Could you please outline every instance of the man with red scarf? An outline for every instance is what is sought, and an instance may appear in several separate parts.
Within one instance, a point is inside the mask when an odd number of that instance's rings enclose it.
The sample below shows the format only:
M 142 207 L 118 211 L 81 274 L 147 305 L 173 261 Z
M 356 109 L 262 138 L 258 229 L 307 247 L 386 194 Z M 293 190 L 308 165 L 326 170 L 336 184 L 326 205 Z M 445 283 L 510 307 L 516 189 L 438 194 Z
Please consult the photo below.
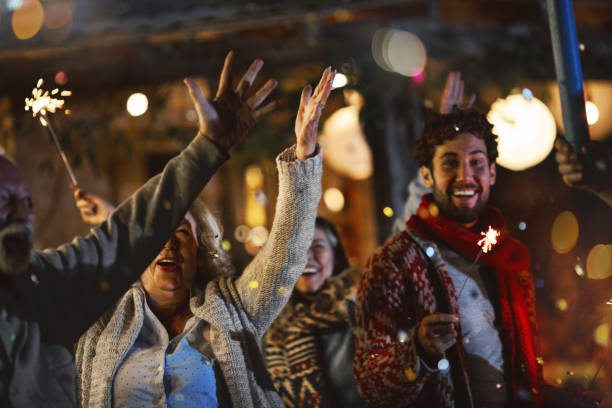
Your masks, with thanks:
M 542 360 L 538 356 L 538 336 L 535 318 L 535 301 L 529 253 L 526 247 L 509 235 L 503 214 L 497 209 L 486 204 L 496 177 L 497 142 L 491 126 L 483 115 L 474 110 L 455 109 L 448 114 L 438 115 L 426 124 L 415 149 L 423 180 L 432 193 L 424 195 L 417 213 L 408 220 L 407 229 L 395 235 L 374 253 L 368 262 L 361 281 L 356 308 L 356 333 L 354 371 L 361 396 L 370 407 L 530 407 L 559 406 L 558 392 L 542 382 Z M 489 226 L 500 232 L 497 243 L 490 252 L 481 253 L 477 242 Z M 596 406 L 596 401 L 578 392 L 561 393 L 566 401 L 574 400 L 577 406 Z

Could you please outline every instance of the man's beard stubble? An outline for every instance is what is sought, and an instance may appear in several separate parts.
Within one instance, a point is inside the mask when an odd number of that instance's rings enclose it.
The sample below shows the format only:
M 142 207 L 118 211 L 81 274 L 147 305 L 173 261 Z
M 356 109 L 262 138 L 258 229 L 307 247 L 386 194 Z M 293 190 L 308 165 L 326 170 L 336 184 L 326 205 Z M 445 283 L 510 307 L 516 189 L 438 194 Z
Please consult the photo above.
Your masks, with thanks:
M 22 274 L 28 267 L 31 259 L 33 246 L 33 228 L 31 224 L 22 222 L 13 222 L 0 229 L 0 274 L 7 276 L 14 276 Z
M 484 208 L 487 204 L 489 196 L 484 197 L 482 188 L 478 187 L 478 201 L 475 207 L 471 208 L 465 207 L 457 207 L 452 201 L 452 196 L 451 192 L 453 186 L 449 187 L 449 192 L 442 192 L 437 186 L 434 179 L 434 185 L 432 189 L 432 193 L 434 200 L 440 211 L 442 213 L 453 220 L 458 223 L 465 224 L 471 223 L 477 219 Z

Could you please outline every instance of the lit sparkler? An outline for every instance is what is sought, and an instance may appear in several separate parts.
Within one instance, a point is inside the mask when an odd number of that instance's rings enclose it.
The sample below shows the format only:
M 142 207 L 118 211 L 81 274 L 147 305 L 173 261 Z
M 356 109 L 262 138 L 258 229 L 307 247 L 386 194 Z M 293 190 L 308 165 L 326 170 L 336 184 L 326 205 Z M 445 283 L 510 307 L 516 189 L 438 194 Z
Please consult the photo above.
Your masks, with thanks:
M 484 237 L 478 241 L 477 245 L 481 247 L 481 254 L 482 252 L 486 253 L 491 250 L 492 247 L 497 244 L 497 239 L 501 233 L 499 231 L 494 229 L 490 226 L 486 232 L 482 231 L 480 235 Z
M 74 174 L 63 149 L 60 144 L 55 132 L 47 115 L 49 113 L 54 113 L 58 110 L 64 108 L 64 100 L 54 96 L 71 96 L 71 91 L 66 90 L 60 91 L 57 87 L 50 92 L 40 89 L 44 82 L 41 77 L 37 83 L 36 87 L 32 91 L 32 98 L 25 98 L 25 111 L 32 111 L 32 116 L 35 117 L 38 115 L 41 124 L 48 129 L 64 164 L 74 185 L 78 185 L 76 178 Z
M 477 245 L 481 247 L 481 248 L 473 262 L 472 265 L 475 265 L 478 261 L 482 253 L 488 253 L 497 243 L 500 235 L 500 231 L 494 229 L 489 225 L 487 232 L 483 231 L 482 230 L 480 235 L 484 237 L 477 241 Z M 468 273 L 457 296 L 459 298 L 469 278 L 469 273 Z

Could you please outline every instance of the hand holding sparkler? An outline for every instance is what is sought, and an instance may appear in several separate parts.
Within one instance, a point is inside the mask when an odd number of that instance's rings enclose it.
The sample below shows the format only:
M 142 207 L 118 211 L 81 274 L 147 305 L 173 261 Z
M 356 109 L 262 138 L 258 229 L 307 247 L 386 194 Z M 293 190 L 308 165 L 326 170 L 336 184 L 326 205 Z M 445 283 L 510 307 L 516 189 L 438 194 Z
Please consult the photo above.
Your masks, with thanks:
M 79 209 L 83 221 L 92 225 L 98 225 L 106 220 L 115 207 L 111 204 L 100 197 L 94 194 L 89 193 L 71 184 L 70 187 L 74 192 L 74 196 L 77 208 Z
M 64 108 L 64 100 L 54 97 L 55 95 L 64 96 L 71 96 L 71 91 L 64 90 L 60 92 L 56 87 L 51 92 L 42 90 L 43 80 L 42 78 L 38 80 L 36 87 L 32 91 L 32 98 L 25 98 L 25 111 L 31 110 L 33 118 L 39 115 L 39 119 L 42 125 L 48 129 L 64 164 L 74 185 L 78 184 L 75 176 L 70 165 L 63 149 L 61 146 L 47 114 L 54 113 L 58 110 Z
M 430 363 L 444 356 L 445 352 L 456 343 L 457 335 L 457 327 L 459 320 L 456 315 L 443 313 L 434 313 L 423 318 L 418 328 L 417 335 L 417 340 L 418 344 L 423 351 L 425 355 L 420 356 Z
M 256 77 L 263 65 L 263 60 L 257 59 L 253 62 L 236 87 L 232 89 L 232 77 L 234 54 L 231 50 L 227 55 L 220 78 L 219 88 L 215 97 L 212 101 L 208 101 L 197 84 L 192 80 L 188 78 L 184 80 L 195 106 L 199 121 L 199 131 L 217 144 L 223 150 L 228 151 L 244 138 L 251 127 L 260 119 L 278 107 L 278 100 L 259 107 L 278 84 L 276 80 L 270 79 L 258 90 L 247 99 L 247 96 Z

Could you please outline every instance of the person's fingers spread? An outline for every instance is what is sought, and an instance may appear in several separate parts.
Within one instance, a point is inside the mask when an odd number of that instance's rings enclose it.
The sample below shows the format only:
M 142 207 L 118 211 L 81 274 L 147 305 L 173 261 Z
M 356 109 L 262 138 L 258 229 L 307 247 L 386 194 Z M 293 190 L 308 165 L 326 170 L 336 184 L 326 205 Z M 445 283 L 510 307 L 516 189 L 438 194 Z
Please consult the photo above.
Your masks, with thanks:
M 240 96 L 244 95 L 253 83 L 257 75 L 263 66 L 263 61 L 260 59 L 255 59 L 252 63 L 236 87 L 236 92 Z
M 263 117 L 267 115 L 275 110 L 280 106 L 280 102 L 277 100 L 275 100 L 271 102 L 258 109 L 253 112 L 253 119 L 256 121 L 260 120 Z
M 233 68 L 234 54 L 233 50 L 227 53 L 227 55 L 225 59 L 223 68 L 221 72 L 218 90 L 215 98 L 218 98 L 230 89 L 231 85 L 231 80 Z
M 279 82 L 274 79 L 269 79 L 255 94 L 248 99 L 247 104 L 253 109 L 257 108 L 268 96 L 277 86 Z

